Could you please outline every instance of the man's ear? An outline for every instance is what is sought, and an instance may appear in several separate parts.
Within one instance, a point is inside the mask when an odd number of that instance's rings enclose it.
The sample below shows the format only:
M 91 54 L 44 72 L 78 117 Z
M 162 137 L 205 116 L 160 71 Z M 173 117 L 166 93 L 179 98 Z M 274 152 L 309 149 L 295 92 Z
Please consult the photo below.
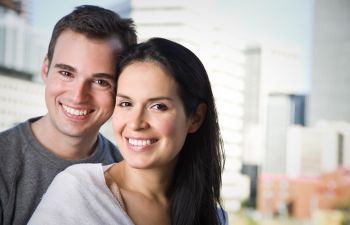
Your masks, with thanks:
M 48 55 L 46 55 L 42 64 L 41 71 L 41 75 L 42 79 L 44 82 L 45 83 L 46 83 L 47 75 L 48 77 L 49 67 L 49 60 L 47 56 Z
M 206 114 L 207 109 L 207 105 L 204 103 L 202 103 L 198 105 L 196 110 L 194 114 L 193 114 L 191 119 L 191 123 L 188 130 L 188 133 L 194 133 L 199 129 L 202 124 Z

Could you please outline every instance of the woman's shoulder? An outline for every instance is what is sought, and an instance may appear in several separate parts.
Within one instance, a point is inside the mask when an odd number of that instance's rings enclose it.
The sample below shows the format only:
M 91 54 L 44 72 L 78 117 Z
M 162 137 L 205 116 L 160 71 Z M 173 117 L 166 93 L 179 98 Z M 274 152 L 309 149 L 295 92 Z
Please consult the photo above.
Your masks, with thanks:
M 102 164 L 100 163 L 78 163 L 80 164 L 75 164 L 68 167 L 66 169 L 61 172 L 66 173 L 84 173 L 86 171 L 94 170 L 100 168 L 102 168 Z
M 60 183 L 63 181 L 67 182 L 68 181 L 73 183 L 82 185 L 93 184 L 104 182 L 103 173 L 104 175 L 104 166 L 100 163 L 84 163 L 80 164 L 76 164 L 68 167 L 57 175 L 54 180 L 53 183 Z

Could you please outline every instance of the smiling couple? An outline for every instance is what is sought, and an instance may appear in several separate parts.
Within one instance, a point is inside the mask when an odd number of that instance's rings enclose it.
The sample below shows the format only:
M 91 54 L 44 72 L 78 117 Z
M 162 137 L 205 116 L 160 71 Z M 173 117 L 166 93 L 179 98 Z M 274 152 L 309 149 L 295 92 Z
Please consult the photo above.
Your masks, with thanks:
M 48 113 L 41 117 L 30 119 L 0 134 L 0 223 L 4 225 L 15 224 L 49 225 L 54 224 L 155 224 L 159 225 L 222 224 L 222 219 L 227 222 L 220 201 L 221 177 L 224 160 L 222 145 L 214 99 L 207 73 L 195 54 L 180 44 L 161 38 L 154 38 L 136 45 L 136 33 L 131 19 L 122 19 L 115 12 L 95 6 L 82 5 L 58 21 L 54 28 L 48 50 L 43 63 L 41 75 L 45 85 L 45 97 Z M 118 148 L 99 133 L 99 129 L 111 116 L 115 138 Z

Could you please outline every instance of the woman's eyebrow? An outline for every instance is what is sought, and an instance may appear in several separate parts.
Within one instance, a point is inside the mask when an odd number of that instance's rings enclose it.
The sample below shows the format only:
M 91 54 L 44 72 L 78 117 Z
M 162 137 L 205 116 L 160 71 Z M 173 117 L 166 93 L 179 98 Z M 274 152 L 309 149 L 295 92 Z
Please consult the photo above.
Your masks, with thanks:
M 174 99 L 170 97 L 166 96 L 156 96 L 158 97 L 153 97 L 148 99 L 148 101 L 156 101 L 163 100 L 174 101 Z M 118 93 L 117 96 L 118 97 L 126 99 L 132 99 L 128 96 L 123 94 Z

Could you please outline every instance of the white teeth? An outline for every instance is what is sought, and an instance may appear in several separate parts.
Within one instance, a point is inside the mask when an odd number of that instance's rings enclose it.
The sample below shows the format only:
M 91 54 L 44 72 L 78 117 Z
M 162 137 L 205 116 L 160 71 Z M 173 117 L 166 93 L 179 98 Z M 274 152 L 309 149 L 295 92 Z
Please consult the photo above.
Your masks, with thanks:
M 88 111 L 89 110 L 78 110 L 67 106 L 62 104 L 64 110 L 70 114 L 78 116 L 82 116 L 87 115 Z
M 145 146 L 152 144 L 152 141 L 150 139 L 146 140 L 141 140 L 133 139 L 129 138 L 128 141 L 131 145 L 138 146 L 142 146 L 140 147 Z

